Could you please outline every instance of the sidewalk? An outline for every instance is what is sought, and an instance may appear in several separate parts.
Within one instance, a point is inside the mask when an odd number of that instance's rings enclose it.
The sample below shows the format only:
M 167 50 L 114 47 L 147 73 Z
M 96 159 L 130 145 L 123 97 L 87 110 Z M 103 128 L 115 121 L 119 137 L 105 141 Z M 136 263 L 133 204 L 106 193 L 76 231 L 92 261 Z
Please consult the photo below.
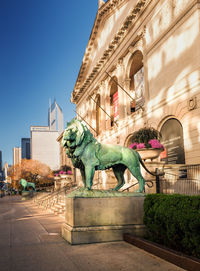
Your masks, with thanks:
M 141 271 L 145 270 L 152 271 L 181 271 L 182 269 L 131 245 L 125 242 L 97 243 L 99 244 L 80 245 L 72 246 L 65 241 L 61 236 L 61 226 L 63 219 L 40 209 L 31 201 L 21 201 L 19 196 L 7 196 L 0 199 L 0 270 L 5 271 L 79 271 Z

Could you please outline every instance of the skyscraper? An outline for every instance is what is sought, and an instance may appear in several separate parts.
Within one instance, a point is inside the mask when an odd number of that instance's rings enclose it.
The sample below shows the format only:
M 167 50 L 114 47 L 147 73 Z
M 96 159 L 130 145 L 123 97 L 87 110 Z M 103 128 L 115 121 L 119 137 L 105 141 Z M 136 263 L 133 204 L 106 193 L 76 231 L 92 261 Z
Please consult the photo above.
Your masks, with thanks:
M 49 107 L 48 118 L 48 124 L 50 131 L 58 131 L 59 135 L 63 130 L 63 114 L 62 110 L 58 104 L 57 105 L 55 98 L 54 101 Z
M 22 138 L 21 141 L 21 151 L 22 159 L 30 159 L 30 138 Z

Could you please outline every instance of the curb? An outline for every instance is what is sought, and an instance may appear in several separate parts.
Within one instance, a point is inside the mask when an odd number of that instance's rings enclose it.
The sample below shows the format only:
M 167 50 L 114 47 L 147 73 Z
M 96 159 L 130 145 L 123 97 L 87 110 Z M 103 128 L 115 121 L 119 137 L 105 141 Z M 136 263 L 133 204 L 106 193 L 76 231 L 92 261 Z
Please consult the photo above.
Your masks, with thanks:
M 138 237 L 136 237 L 130 234 L 125 233 L 123 236 L 124 241 L 125 241 L 133 245 L 146 251 L 159 257 L 182 268 L 187 270 L 190 271 L 200 270 L 200 260 L 175 251 L 171 249 L 169 249 L 165 247 Z

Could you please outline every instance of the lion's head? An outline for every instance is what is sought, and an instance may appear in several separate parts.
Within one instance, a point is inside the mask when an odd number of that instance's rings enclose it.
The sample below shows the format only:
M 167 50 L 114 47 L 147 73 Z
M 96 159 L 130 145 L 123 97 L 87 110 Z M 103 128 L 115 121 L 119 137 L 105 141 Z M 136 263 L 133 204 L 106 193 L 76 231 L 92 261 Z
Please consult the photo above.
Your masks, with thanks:
M 65 148 L 74 148 L 80 144 L 81 144 L 82 139 L 84 130 L 81 122 L 80 122 L 76 120 L 72 120 L 71 122 L 67 123 L 67 126 L 64 132 L 62 140 L 62 143 Z
M 73 119 L 72 121 L 68 123 L 63 135 L 62 142 L 63 147 L 70 149 L 75 149 L 76 147 L 81 145 L 85 138 L 86 139 L 93 137 L 88 128 L 80 121 L 76 119 Z

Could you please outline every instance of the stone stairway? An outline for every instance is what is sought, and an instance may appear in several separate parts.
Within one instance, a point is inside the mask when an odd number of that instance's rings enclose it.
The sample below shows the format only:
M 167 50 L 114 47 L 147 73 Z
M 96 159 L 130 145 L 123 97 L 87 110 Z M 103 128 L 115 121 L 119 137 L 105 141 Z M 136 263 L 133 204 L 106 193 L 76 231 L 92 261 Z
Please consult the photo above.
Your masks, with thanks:
M 69 184 L 67 185 L 58 191 L 41 193 L 37 193 L 33 200 L 38 206 L 49 211 L 54 214 L 59 216 L 64 217 L 65 213 L 65 195 L 78 188 L 77 187 L 75 184 Z

